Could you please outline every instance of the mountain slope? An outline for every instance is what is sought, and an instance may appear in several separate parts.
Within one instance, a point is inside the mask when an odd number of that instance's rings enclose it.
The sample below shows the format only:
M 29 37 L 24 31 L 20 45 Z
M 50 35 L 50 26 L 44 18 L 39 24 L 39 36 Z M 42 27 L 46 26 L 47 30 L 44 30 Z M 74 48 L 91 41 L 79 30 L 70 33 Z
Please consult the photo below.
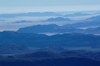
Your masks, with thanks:
M 12 54 L 21 53 L 25 53 L 29 52 L 29 50 L 26 46 L 15 44 L 0 44 L 0 54 Z
M 30 47 L 45 47 L 55 45 L 59 47 L 100 47 L 100 36 L 96 36 L 91 34 L 86 34 L 72 33 L 65 34 L 59 35 L 48 36 L 40 34 L 34 34 L 28 33 L 24 33 L 10 32 L 0 32 L 0 44 L 17 44 L 24 45 Z
M 81 31 L 83 29 L 74 28 L 76 27 L 66 26 L 67 27 L 59 26 L 54 24 L 50 24 L 48 25 L 36 25 L 28 27 L 22 28 L 21 28 L 16 32 L 21 33 L 59 33 L 72 32 Z
M 85 20 L 81 22 L 72 24 L 67 24 L 63 26 L 67 26 L 80 27 L 87 27 L 96 26 L 100 26 L 100 15 L 96 16 L 93 17 L 89 18 L 88 18 Z

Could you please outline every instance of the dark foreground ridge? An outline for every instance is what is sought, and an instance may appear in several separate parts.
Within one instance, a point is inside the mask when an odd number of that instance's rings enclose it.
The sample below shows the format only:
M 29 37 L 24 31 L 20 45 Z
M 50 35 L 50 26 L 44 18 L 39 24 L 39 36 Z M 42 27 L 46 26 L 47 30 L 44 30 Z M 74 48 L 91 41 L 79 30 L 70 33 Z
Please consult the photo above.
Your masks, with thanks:
M 48 59 L 50 58 L 46 59 L 35 59 L 34 61 L 34 58 L 18 59 L 9 58 L 5 59 L 2 59 L 2 62 L 0 59 L 0 66 L 100 66 L 100 61 L 93 59 L 87 58 L 73 57 L 70 57 L 66 58 L 54 58 Z

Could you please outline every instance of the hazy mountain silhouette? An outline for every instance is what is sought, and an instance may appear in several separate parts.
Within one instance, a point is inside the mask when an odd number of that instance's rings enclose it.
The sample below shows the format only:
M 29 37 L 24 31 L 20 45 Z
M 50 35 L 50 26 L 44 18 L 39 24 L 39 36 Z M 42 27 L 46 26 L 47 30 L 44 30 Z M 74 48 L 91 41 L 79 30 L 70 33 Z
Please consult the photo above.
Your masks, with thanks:
M 39 12 L 30 12 L 28 13 L 23 13 L 11 14 L 2 14 L 1 13 L 0 18 L 11 18 L 15 17 L 28 16 L 61 16 L 63 15 L 53 12 L 41 12 L 43 13 Z
M 85 19 L 87 20 L 94 21 L 100 21 L 100 15 L 96 16 L 90 18 Z
M 12 22 L 15 23 L 29 23 L 33 21 L 31 21 L 22 20 L 20 21 Z
M 100 34 L 100 27 L 96 27 L 98 28 L 89 28 L 84 31 L 87 33 L 98 34 Z
M 42 22 L 55 22 L 66 21 L 72 21 L 68 18 L 58 17 L 54 18 L 50 18 Z
M 51 24 L 47 25 L 36 25 L 28 27 L 21 28 L 16 32 L 21 33 L 59 33 L 72 32 L 81 31 L 83 29 L 79 29 L 71 26 L 66 27 L 68 26 L 64 27 L 65 26 L 59 26 L 55 24 Z
M 67 24 L 63 26 L 67 26 L 80 27 L 85 27 L 96 26 L 100 26 L 100 16 L 96 16 L 94 17 L 88 18 L 82 22 L 71 24 Z
M 70 17 L 81 16 L 86 16 L 90 15 L 90 14 L 78 12 L 77 12 L 73 14 L 67 14 L 63 16 L 66 17 Z

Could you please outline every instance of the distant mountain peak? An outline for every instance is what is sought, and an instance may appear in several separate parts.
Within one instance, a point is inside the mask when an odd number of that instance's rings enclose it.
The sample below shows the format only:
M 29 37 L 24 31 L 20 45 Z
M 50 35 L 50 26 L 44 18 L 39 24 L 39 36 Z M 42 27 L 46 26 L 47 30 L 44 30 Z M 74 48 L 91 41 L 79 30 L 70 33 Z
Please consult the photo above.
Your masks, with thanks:
M 33 21 L 22 20 L 20 21 L 13 22 L 16 23 L 28 23 Z
M 62 21 L 72 21 L 68 18 L 61 17 L 57 17 L 55 18 L 50 18 L 45 21 L 46 22 L 56 22 L 59 21 L 57 22 Z

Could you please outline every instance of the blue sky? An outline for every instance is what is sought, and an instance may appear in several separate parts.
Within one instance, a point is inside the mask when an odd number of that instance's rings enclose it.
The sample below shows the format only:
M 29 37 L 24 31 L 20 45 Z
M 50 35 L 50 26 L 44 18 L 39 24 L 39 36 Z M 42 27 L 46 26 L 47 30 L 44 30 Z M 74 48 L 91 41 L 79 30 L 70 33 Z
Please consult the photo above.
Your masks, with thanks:
M 0 13 L 13 13 L 28 12 L 36 12 L 39 11 L 37 12 L 52 11 L 76 11 L 91 10 L 100 10 L 100 0 L 0 0 Z

